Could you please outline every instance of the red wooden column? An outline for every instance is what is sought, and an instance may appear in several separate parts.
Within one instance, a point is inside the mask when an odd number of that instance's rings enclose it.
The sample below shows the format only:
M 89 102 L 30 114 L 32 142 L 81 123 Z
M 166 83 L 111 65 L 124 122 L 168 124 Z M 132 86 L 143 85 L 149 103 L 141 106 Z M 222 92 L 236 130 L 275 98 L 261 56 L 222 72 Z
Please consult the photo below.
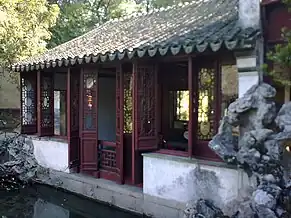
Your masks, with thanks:
M 67 74 L 67 134 L 69 150 L 69 166 L 71 171 L 74 172 L 79 172 L 80 160 L 80 148 L 79 127 L 79 107 L 80 99 L 79 101 L 80 77 L 80 71 L 77 69 L 70 69 L 69 67 Z
M 137 125 L 136 116 L 137 100 L 136 96 L 137 82 L 137 62 L 135 62 L 133 63 L 132 76 L 132 115 L 132 126 L 133 124 L 132 133 L 132 156 L 131 161 L 132 159 L 131 168 L 132 166 L 131 173 L 131 183 L 134 184 L 135 184 L 136 178 L 135 168 L 136 168 L 135 164 L 136 152 L 135 148 L 136 138 L 137 132 L 136 134 Z
M 194 127 L 193 129 L 194 117 L 194 89 L 193 84 L 193 58 L 190 56 L 189 55 L 188 62 L 188 80 L 189 98 L 189 114 L 188 133 L 188 155 L 190 158 L 193 154 L 193 133 Z
M 80 95 L 81 102 L 80 103 L 80 149 L 81 157 L 80 172 L 88 174 L 99 178 L 98 169 L 98 148 L 97 150 L 98 142 L 97 115 L 98 93 L 98 89 L 97 84 L 98 74 L 96 69 L 92 68 L 82 68 L 81 72 L 80 81 L 81 82 L 80 89 L 81 90 Z
M 116 77 L 116 165 L 118 172 L 119 176 L 118 181 L 121 184 L 125 183 L 124 182 L 124 131 L 124 74 L 122 70 L 122 65 L 117 66 Z
M 21 90 L 20 94 L 21 100 L 20 98 L 21 106 L 20 114 L 21 116 L 21 133 L 24 134 L 33 134 L 37 132 L 37 79 L 37 75 L 35 71 L 33 72 L 21 72 L 20 77 L 21 80 L 20 85 L 21 86 L 20 90 Z
M 71 135 L 70 129 L 71 125 L 71 109 L 70 111 L 71 103 L 71 87 L 70 83 L 71 79 L 71 70 L 72 69 L 68 68 L 67 73 L 67 85 L 66 83 L 67 89 L 67 136 L 69 147 L 69 160 L 70 158 L 70 144 L 69 142 Z M 70 163 L 69 164 L 70 166 Z

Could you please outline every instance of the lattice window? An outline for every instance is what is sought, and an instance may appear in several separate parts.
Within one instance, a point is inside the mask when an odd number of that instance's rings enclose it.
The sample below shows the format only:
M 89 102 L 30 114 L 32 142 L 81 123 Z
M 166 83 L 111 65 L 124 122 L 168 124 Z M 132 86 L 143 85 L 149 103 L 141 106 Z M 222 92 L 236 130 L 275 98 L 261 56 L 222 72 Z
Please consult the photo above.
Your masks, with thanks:
M 198 102 L 198 139 L 201 140 L 209 140 L 214 136 L 215 132 L 215 120 L 216 122 L 215 113 L 215 69 L 211 68 L 201 68 L 199 72 L 198 81 L 198 97 L 199 95 Z
M 36 125 L 36 92 L 35 88 L 31 82 L 30 81 L 23 78 L 21 79 L 22 91 L 21 89 L 22 95 L 22 125 Z
M 53 129 L 53 109 L 52 111 L 53 103 L 53 87 L 52 78 L 43 76 L 42 78 L 41 95 L 41 106 L 42 116 L 41 123 L 41 127 L 52 127 Z
M 137 70 L 137 75 L 138 79 L 137 84 L 138 82 L 137 89 L 137 95 L 138 93 L 137 99 L 138 109 L 137 107 L 138 114 L 137 118 L 138 126 L 138 136 L 154 136 L 155 134 L 155 71 L 154 67 L 146 66 L 142 67 L 138 67 Z
M 96 108 L 97 104 L 96 99 L 97 101 L 96 94 L 96 73 L 92 72 L 93 73 L 84 74 L 83 86 L 84 88 L 84 93 L 83 97 L 84 101 L 83 100 L 84 108 L 84 129 L 87 130 L 95 130 L 96 128 Z

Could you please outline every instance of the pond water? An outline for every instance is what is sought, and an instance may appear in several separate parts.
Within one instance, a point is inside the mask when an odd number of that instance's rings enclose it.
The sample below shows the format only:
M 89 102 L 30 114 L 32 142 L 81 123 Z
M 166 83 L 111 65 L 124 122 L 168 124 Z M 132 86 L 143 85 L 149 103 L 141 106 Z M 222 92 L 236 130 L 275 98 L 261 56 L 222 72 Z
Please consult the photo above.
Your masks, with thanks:
M 20 191 L 7 193 L 7 192 L 0 192 L 0 218 L 140 218 L 145 216 L 134 214 L 90 200 L 58 190 L 43 186 L 35 186 L 35 187 L 24 189 Z

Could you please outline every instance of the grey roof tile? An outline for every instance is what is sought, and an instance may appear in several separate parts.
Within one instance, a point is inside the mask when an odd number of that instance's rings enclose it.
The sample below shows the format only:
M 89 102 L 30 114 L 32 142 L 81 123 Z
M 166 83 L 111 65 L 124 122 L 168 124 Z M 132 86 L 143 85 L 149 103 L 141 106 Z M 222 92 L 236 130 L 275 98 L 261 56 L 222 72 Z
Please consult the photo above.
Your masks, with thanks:
M 162 55 L 170 51 L 180 52 L 180 46 L 187 53 L 195 51 L 202 52 L 209 47 L 214 51 L 218 50 L 223 44 L 227 48 L 232 49 L 239 45 L 241 41 L 251 39 L 257 35 L 259 30 L 254 29 L 242 30 L 238 25 L 238 0 L 198 0 L 182 6 L 175 6 L 168 9 L 137 16 L 126 17 L 118 20 L 112 20 L 105 23 L 83 35 L 47 51 L 43 54 L 32 57 L 20 62 L 15 65 L 19 69 L 24 65 L 29 65 L 31 69 L 41 63 L 73 58 L 81 58 L 90 61 L 90 57 L 94 56 L 94 61 L 101 60 L 105 60 L 117 58 L 121 59 L 126 56 L 130 58 L 134 55 L 141 57 L 147 54 L 152 56 L 158 53 Z M 52 65 L 48 64 L 49 68 Z

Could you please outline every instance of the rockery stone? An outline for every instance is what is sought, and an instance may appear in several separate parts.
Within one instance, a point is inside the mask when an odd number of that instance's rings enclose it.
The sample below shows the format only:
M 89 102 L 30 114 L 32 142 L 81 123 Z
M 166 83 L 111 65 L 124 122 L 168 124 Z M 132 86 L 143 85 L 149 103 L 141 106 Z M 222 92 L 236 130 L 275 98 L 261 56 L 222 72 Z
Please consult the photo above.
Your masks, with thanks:
M 291 182 L 284 177 L 284 169 L 282 165 L 283 151 L 285 144 L 291 140 L 291 102 L 284 104 L 281 108 L 278 113 L 273 98 L 276 94 L 276 90 L 268 84 L 263 83 L 254 86 L 249 89 L 244 96 L 238 99 L 229 106 L 227 115 L 222 119 L 218 133 L 213 138 L 209 143 L 209 147 L 227 163 L 237 165 L 238 168 L 242 168 L 250 177 L 255 175 L 257 182 L 257 186 L 250 196 L 242 201 L 236 200 L 237 212 L 230 216 L 232 218 L 242 218 L 246 217 L 253 218 L 268 218 L 291 217 Z M 228 217 L 223 214 L 222 211 L 213 204 L 210 199 L 201 199 L 198 201 L 188 205 L 185 211 L 185 218 L 196 217 L 203 217 L 207 218 L 218 217 Z M 232 130 L 236 127 L 240 127 L 240 137 L 234 136 Z
M 40 167 L 37 162 L 34 156 L 33 151 L 33 145 L 31 140 L 17 133 L 0 133 L 0 176 L 1 180 L 0 185 L 0 189 L 4 189 L 8 190 L 21 188 L 22 186 L 31 182 L 36 175 L 36 173 Z

